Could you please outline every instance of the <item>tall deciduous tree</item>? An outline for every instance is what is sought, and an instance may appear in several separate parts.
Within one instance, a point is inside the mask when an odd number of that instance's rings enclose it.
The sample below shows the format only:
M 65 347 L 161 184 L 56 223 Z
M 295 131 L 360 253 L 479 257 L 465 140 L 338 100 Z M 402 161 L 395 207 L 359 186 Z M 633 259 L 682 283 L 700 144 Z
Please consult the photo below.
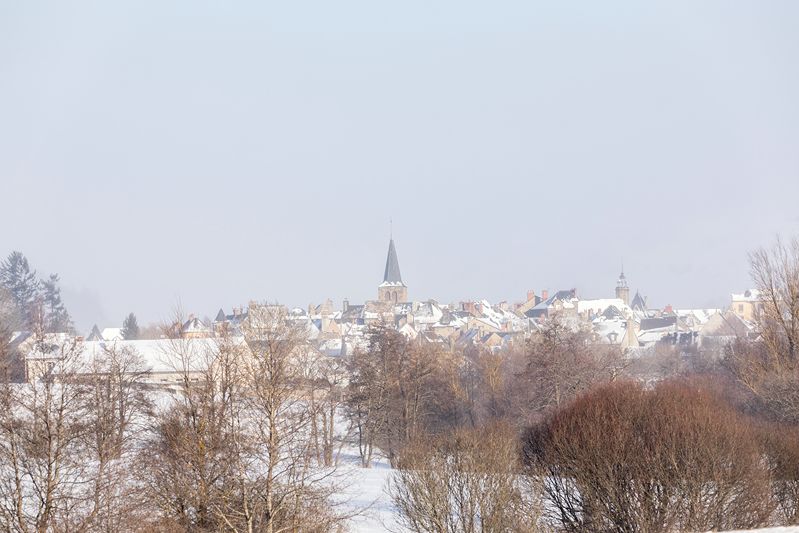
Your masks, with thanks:
M 313 418 L 318 413 L 307 399 L 308 385 L 307 364 L 316 364 L 305 355 L 309 349 L 304 328 L 288 320 L 285 309 L 275 306 L 252 307 L 241 338 L 231 338 L 225 332 L 211 340 L 178 338 L 170 340 L 169 354 L 182 378 L 172 405 L 156 418 L 154 434 L 143 454 L 150 497 L 162 512 L 164 521 L 175 524 L 183 531 L 212 532 L 221 531 L 321 533 L 339 531 L 344 518 L 336 509 L 332 496 L 336 492 L 335 468 L 319 458 L 312 435 Z
M 799 238 L 794 237 L 788 244 L 778 239 L 770 249 L 761 248 L 750 254 L 751 275 L 761 297 L 759 312 L 757 318 L 761 334 L 776 362 L 795 369 L 799 352 Z
M 369 467 L 374 447 L 379 447 L 393 463 L 398 459 L 403 447 L 423 428 L 428 409 L 435 396 L 434 389 L 435 356 L 409 340 L 399 332 L 384 326 L 375 326 L 368 332 L 369 343 L 367 351 L 355 353 L 350 361 L 351 378 L 347 398 L 347 408 L 351 423 L 356 429 L 363 465 Z

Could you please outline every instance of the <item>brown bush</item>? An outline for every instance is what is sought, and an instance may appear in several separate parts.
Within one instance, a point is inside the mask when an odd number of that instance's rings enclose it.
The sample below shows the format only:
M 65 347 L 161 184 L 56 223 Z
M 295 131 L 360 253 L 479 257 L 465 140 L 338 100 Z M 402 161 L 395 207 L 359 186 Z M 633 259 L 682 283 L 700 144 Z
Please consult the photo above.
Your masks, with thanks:
M 792 426 L 787 426 L 772 424 L 763 427 L 760 432 L 761 439 L 772 481 L 772 491 L 777 504 L 779 523 L 786 525 L 799 523 L 799 428 Z
M 519 447 L 517 435 L 507 427 L 497 425 L 488 428 L 455 430 L 451 434 L 431 439 L 414 441 L 403 453 L 402 468 L 394 472 L 389 488 L 389 493 L 398 511 L 399 521 L 411 531 L 431 533 L 521 533 L 537 531 L 539 514 L 538 493 L 531 487 L 531 478 L 520 475 Z
M 753 527 L 766 524 L 773 509 L 768 473 L 763 464 L 755 432 L 746 420 L 712 394 L 695 383 L 664 382 L 649 391 L 635 383 L 625 382 L 604 386 L 580 398 L 530 430 L 525 441 L 525 457 L 533 472 L 544 477 L 546 496 L 551 502 L 550 518 L 569 531 L 693 531 Z

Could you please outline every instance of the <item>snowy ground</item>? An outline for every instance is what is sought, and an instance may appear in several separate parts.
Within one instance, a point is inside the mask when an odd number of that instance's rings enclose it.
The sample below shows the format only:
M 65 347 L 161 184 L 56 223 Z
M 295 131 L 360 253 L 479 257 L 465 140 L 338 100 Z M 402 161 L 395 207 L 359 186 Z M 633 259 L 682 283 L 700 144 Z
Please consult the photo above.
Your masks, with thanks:
M 378 533 L 388 531 L 402 531 L 396 523 L 393 505 L 385 491 L 386 484 L 391 474 L 391 469 L 387 461 L 380 459 L 375 460 L 371 468 L 366 469 L 360 467 L 360 460 L 356 453 L 342 455 L 342 467 L 349 475 L 348 485 L 343 491 L 342 496 L 345 501 L 344 506 L 348 513 L 360 513 L 351 520 L 349 531 L 353 533 Z
M 346 502 L 344 506 L 348 513 L 361 513 L 351 520 L 349 529 L 350 533 L 367 533 L 398 532 L 403 530 L 397 523 L 395 519 L 395 511 L 385 489 L 391 474 L 391 469 L 387 461 L 380 459 L 375 461 L 372 468 L 366 469 L 360 468 L 357 453 L 342 454 L 342 469 L 352 476 L 347 487 L 342 495 Z M 725 532 L 728 533 L 799 533 L 799 526 L 768 528 L 746 531 Z
M 380 459 L 374 461 L 372 468 L 366 469 L 360 468 L 357 452 L 347 453 L 341 455 L 342 469 L 346 471 L 350 480 L 342 495 L 346 502 L 344 506 L 348 513 L 361 513 L 350 521 L 349 529 L 350 533 L 368 533 L 397 532 L 404 531 L 395 520 L 395 511 L 385 489 L 391 474 L 391 468 L 386 460 Z M 799 526 L 767 528 L 747 531 L 737 531 L 725 533 L 799 533 Z

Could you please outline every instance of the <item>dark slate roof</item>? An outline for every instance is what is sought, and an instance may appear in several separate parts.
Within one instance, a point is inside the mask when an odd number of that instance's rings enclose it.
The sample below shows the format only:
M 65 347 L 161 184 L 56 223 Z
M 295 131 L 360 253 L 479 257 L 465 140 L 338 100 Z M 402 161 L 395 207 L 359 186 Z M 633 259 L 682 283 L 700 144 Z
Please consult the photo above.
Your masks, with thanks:
M 89 341 L 94 341 L 103 340 L 102 335 L 97 325 L 95 324 L 86 340 Z
M 364 309 L 364 305 L 356 305 L 350 304 L 347 310 L 342 312 L 341 320 L 346 322 L 349 321 L 353 321 L 359 319 Z
M 226 321 L 226 316 L 223 310 L 222 311 L 221 307 L 215 319 L 215 322 L 222 322 Z
M 655 329 L 673 326 L 677 323 L 677 316 L 662 316 L 664 317 L 648 318 L 641 319 L 640 326 L 641 331 L 647 331 L 645 330 Z
M 632 309 L 637 310 L 644 312 L 647 310 L 645 299 L 644 299 L 637 290 L 635 295 L 630 306 Z
M 397 255 L 393 239 L 390 240 L 386 264 L 383 282 L 402 283 L 402 280 Z
M 607 319 L 624 318 L 624 314 L 614 305 L 609 305 L 601 315 Z

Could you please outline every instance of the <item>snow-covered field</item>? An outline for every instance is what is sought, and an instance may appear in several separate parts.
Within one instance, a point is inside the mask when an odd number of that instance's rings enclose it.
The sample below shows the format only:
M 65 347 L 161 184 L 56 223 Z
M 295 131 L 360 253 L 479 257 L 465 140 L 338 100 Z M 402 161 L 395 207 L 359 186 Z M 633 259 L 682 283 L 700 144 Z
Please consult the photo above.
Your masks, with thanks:
M 342 456 L 342 469 L 352 476 L 350 481 L 342 496 L 345 501 L 344 508 L 351 513 L 360 513 L 351 520 L 349 530 L 353 533 L 380 533 L 388 531 L 394 532 L 403 531 L 395 519 L 395 511 L 385 489 L 391 474 L 391 469 L 386 460 L 376 460 L 371 468 L 365 469 L 359 467 L 357 454 L 347 454 Z M 766 528 L 747 531 L 737 531 L 725 533 L 799 533 L 799 526 Z
M 343 453 L 340 458 L 341 462 L 340 469 L 344 472 L 347 479 L 346 485 L 343 489 L 341 495 L 343 502 L 343 507 L 346 513 L 356 515 L 351 519 L 349 530 L 353 533 L 376 533 L 388 531 L 400 531 L 399 527 L 395 520 L 394 508 L 385 490 L 386 486 L 391 474 L 391 468 L 386 460 L 379 458 L 374 460 L 371 468 L 361 468 L 357 452 L 353 449 L 351 453 Z

